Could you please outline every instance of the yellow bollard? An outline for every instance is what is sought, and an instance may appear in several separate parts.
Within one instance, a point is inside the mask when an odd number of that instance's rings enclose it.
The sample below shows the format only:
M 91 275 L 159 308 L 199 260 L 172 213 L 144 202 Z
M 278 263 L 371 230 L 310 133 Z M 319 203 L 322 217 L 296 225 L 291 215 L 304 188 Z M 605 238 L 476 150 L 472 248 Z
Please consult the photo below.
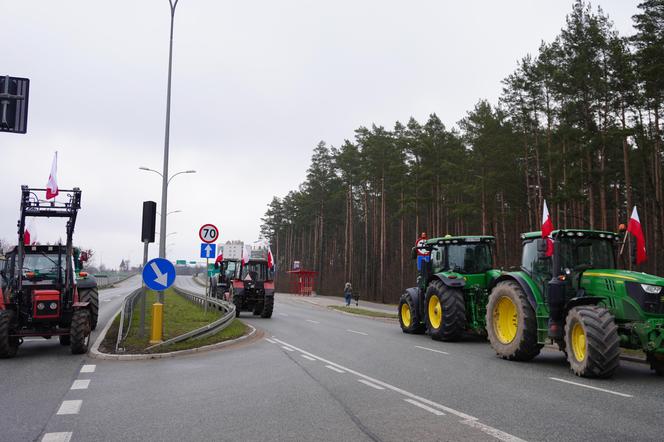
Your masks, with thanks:
M 163 304 L 158 302 L 152 305 L 152 319 L 150 344 L 156 344 L 162 342 L 162 336 L 163 314 Z

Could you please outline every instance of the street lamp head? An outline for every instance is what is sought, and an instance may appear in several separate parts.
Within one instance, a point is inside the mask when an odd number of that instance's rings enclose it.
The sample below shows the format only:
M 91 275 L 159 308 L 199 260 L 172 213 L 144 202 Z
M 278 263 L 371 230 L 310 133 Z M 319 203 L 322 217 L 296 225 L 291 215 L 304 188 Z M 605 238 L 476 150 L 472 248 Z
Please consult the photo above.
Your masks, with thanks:
M 183 173 L 196 173 L 196 171 L 194 170 L 188 170 Z
M 138 170 L 144 170 L 149 171 L 150 169 L 146 167 L 142 166 L 138 168 L 140 169 Z

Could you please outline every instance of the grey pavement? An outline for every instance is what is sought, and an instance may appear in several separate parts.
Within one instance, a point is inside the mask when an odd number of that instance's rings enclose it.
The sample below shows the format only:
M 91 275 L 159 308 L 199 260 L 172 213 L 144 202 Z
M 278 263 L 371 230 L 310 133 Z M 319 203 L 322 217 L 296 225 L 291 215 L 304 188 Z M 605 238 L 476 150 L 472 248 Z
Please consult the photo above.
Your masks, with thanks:
M 395 321 L 383 321 L 343 314 L 311 303 L 310 299 L 278 294 L 272 319 L 262 319 L 243 312 L 241 318 L 263 331 L 265 337 L 228 349 L 161 361 L 119 362 L 98 360 L 87 390 L 65 392 L 63 401 L 81 400 L 80 411 L 74 415 L 52 415 L 46 424 L 45 433 L 71 433 L 73 440 L 513 440 L 661 440 L 664 399 L 661 394 L 664 383 L 644 366 L 623 361 L 613 380 L 587 380 L 571 375 L 560 352 L 546 351 L 531 363 L 517 363 L 499 360 L 485 341 L 471 337 L 460 343 L 438 343 L 425 336 L 404 335 Z M 177 285 L 202 292 L 202 288 L 188 278 L 178 278 Z

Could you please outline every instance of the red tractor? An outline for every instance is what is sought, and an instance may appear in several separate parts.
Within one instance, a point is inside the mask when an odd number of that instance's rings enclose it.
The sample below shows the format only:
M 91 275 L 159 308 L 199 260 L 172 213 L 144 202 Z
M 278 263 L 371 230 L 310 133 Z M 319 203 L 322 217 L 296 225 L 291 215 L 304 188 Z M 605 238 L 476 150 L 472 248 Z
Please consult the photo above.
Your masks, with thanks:
M 0 272 L 0 358 L 7 358 L 15 356 L 25 337 L 43 337 L 47 339 L 57 335 L 61 345 L 69 345 L 73 354 L 87 353 L 90 333 L 96 327 L 98 308 L 98 295 L 96 281 L 84 272 L 77 272 L 81 267 L 80 258 L 72 243 L 77 214 L 80 208 L 81 190 L 77 188 L 59 191 L 68 195 L 66 202 L 40 200 L 36 193 L 46 189 L 32 189 L 22 185 L 21 211 L 18 226 L 18 245 L 7 254 L 4 267 Z M 66 244 L 48 245 L 32 245 L 24 244 L 25 223 L 27 217 L 66 218 Z

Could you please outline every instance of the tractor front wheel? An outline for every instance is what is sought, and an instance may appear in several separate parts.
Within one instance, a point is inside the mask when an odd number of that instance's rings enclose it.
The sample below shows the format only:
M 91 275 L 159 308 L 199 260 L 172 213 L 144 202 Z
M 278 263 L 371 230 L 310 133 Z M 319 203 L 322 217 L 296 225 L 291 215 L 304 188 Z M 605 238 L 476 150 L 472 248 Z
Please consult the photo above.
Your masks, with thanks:
M 493 288 L 490 295 L 486 313 L 487 333 L 492 347 L 501 358 L 510 360 L 525 361 L 531 360 L 539 354 L 541 347 L 537 340 L 537 323 L 534 311 L 521 287 L 515 281 L 509 280 L 500 282 Z
M 428 333 L 434 340 L 452 341 L 460 338 L 465 330 L 466 324 L 465 304 L 462 290 L 447 287 L 441 280 L 436 280 L 431 282 L 428 288 L 425 301 L 426 321 Z
M 403 333 L 414 334 L 422 334 L 425 330 L 424 324 L 422 324 L 421 319 L 413 301 L 411 293 L 406 292 L 401 296 L 399 306 L 399 321 Z
M 74 310 L 70 327 L 70 345 L 72 354 L 82 354 L 86 353 L 88 349 L 91 326 L 90 312 L 86 309 Z
M 98 319 L 99 303 L 99 296 L 97 287 L 93 287 L 86 289 L 79 289 L 79 298 L 81 302 L 89 302 L 91 318 L 91 330 L 95 330 L 97 326 Z
M 9 336 L 11 330 L 14 326 L 14 312 L 9 310 L 0 311 L 0 358 L 11 358 L 15 356 L 17 352 L 19 343 L 17 338 L 13 338 Z
M 605 378 L 611 377 L 619 364 L 619 358 L 620 354 L 618 329 L 610 312 L 606 308 L 595 306 L 580 306 L 571 309 L 567 316 L 565 328 L 565 338 L 567 353 L 567 359 L 573 372 L 578 376 Z
M 261 316 L 263 318 L 271 318 L 273 312 L 274 304 L 274 298 L 275 297 L 271 296 L 265 298 L 263 310 L 262 309 Z

